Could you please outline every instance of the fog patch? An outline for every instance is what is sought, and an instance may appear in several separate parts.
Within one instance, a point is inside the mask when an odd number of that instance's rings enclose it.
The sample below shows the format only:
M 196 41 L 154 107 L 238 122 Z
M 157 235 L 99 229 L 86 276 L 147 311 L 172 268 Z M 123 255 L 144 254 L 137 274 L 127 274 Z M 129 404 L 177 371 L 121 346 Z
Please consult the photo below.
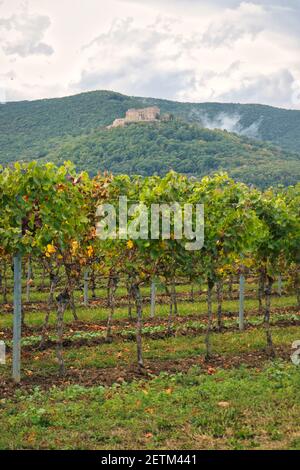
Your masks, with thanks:
M 261 138 L 259 130 L 262 120 L 262 118 L 258 119 L 248 126 L 245 126 L 241 123 L 242 117 L 239 113 L 231 114 L 221 112 L 214 116 L 213 117 L 204 112 L 204 113 L 198 110 L 192 110 L 189 118 L 194 118 L 196 117 L 203 127 L 212 130 L 217 130 L 215 129 L 224 130 L 234 133 L 251 138 L 255 138 L 257 139 Z

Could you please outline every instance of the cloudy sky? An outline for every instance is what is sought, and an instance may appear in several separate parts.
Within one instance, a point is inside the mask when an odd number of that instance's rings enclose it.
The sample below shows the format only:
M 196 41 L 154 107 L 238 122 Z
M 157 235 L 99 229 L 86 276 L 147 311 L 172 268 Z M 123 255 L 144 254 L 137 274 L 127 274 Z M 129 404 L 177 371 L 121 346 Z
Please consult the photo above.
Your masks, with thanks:
M 131 95 L 158 97 L 184 101 L 200 102 L 205 101 L 260 103 L 283 107 L 300 109 L 300 0 L 78 0 L 0 0 L 0 102 L 5 96 L 7 101 L 63 96 L 96 89 L 108 89 Z

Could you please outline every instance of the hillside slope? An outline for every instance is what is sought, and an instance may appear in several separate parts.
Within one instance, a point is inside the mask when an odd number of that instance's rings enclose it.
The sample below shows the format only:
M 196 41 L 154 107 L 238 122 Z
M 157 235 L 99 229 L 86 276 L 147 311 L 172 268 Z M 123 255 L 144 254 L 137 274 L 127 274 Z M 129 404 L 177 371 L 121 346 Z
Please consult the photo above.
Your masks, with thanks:
M 63 98 L 28 101 L 9 103 L 0 105 L 0 164 L 22 158 L 42 156 L 63 136 L 68 135 L 75 136 L 109 124 L 116 118 L 123 117 L 128 108 L 145 106 L 157 104 L 163 112 L 169 112 L 186 121 L 200 123 L 203 127 L 224 129 L 274 143 L 288 150 L 300 153 L 300 111 L 287 110 L 260 105 L 251 105 L 208 103 L 183 103 L 147 98 L 131 97 L 108 91 L 96 91 Z
M 41 159 L 61 163 L 66 160 L 72 160 L 80 171 L 88 169 L 93 175 L 97 172 L 106 170 L 118 173 L 149 175 L 156 173 L 161 175 L 172 169 L 179 172 L 191 175 L 200 176 L 222 170 L 228 171 L 230 175 L 239 180 L 265 187 L 275 184 L 293 184 L 300 180 L 300 157 L 264 143 L 223 131 L 205 129 L 196 124 L 189 124 L 179 120 L 147 124 L 131 124 L 123 128 L 108 129 L 102 128 L 85 135 L 72 138 L 64 138 L 64 143 Z
M 216 103 L 181 103 L 158 99 L 131 97 L 108 91 L 96 91 L 63 98 L 11 103 L 0 105 L 0 164 L 21 160 L 41 159 L 61 161 L 66 158 L 75 161 L 79 167 L 93 173 L 104 168 L 110 171 L 147 174 L 164 172 L 171 168 L 184 173 L 199 175 L 221 169 L 227 169 L 235 178 L 261 185 L 282 183 L 290 184 L 299 180 L 300 163 L 299 158 L 300 150 L 300 111 L 292 111 L 259 105 L 220 104 Z M 105 127 L 116 118 L 123 117 L 129 108 L 139 108 L 157 104 L 163 113 L 173 113 L 176 123 L 155 127 L 142 125 L 107 131 Z M 210 133 L 198 127 L 202 126 L 210 129 L 219 128 L 234 132 L 231 136 L 223 132 Z M 183 121 L 198 125 L 189 127 Z M 276 148 L 273 144 L 282 146 L 285 151 Z M 256 138 L 256 141 L 249 141 L 247 137 Z

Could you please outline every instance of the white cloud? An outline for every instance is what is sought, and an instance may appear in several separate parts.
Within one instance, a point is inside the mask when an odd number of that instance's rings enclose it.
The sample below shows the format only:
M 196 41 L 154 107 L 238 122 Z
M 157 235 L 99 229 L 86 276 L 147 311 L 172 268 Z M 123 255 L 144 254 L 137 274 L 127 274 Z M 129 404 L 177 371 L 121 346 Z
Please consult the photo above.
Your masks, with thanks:
M 283 69 L 271 75 L 248 76 L 243 79 L 239 87 L 233 88 L 220 95 L 219 97 L 221 101 L 241 102 L 245 102 L 245 100 L 252 103 L 263 103 L 276 106 L 283 107 L 293 98 L 295 79 L 289 70 Z
M 33 55 L 50 55 L 54 52 L 52 47 L 43 41 L 44 34 L 50 25 L 50 20 L 48 16 L 40 15 L 30 15 L 26 7 L 23 7 L 20 12 L 6 18 L 0 18 L 0 33 L 1 47 L 6 55 L 16 55 L 24 58 Z
M 244 127 L 241 123 L 241 116 L 237 113 L 229 114 L 222 112 L 214 116 L 213 118 L 204 113 L 197 108 L 194 108 L 191 113 L 191 118 L 196 117 L 201 123 L 203 127 L 207 128 L 212 130 L 217 129 L 227 130 L 228 132 L 232 132 L 252 138 L 260 138 L 260 126 L 263 119 L 259 119 L 251 124 L 250 126 Z
M 83 51 L 86 55 L 86 61 L 79 80 L 71 85 L 74 91 L 79 91 L 98 88 L 113 89 L 132 94 L 172 98 L 182 89 L 192 86 L 193 72 L 183 60 L 185 51 L 183 38 L 177 34 L 172 34 L 173 21 L 169 19 L 163 21 L 159 19 L 153 24 L 143 27 L 137 27 L 131 17 L 113 23 L 108 32 L 100 35 L 89 44 L 83 47 Z
M 1 64 L 0 83 L 6 82 L 8 99 L 30 99 L 59 96 L 94 89 L 109 89 L 132 95 L 161 97 L 189 101 L 225 101 L 258 102 L 287 107 L 300 107 L 298 100 L 300 77 L 299 41 L 300 37 L 300 2 L 295 0 L 282 1 L 278 0 L 152 0 L 88 0 L 84 3 L 80 0 L 27 0 L 23 6 L 22 0 L 4 0 L 0 6 L 0 60 Z
M 219 47 L 230 46 L 242 38 L 248 36 L 250 40 L 254 40 L 260 32 L 264 31 L 267 13 L 262 6 L 244 2 L 242 2 L 236 10 L 229 9 L 224 11 L 223 15 L 210 25 L 206 32 L 203 35 L 201 39 L 203 44 L 208 47 Z

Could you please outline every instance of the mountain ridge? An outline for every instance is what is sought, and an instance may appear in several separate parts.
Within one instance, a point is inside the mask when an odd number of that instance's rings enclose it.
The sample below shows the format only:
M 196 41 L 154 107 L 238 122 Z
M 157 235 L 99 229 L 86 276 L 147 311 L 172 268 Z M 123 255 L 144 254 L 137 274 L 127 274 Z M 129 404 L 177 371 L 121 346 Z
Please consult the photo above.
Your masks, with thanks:
M 147 106 L 159 106 L 161 113 L 170 113 L 175 117 L 176 125 L 170 127 L 169 132 L 175 142 L 172 154 L 166 153 L 164 147 L 157 146 L 156 150 L 169 168 L 173 156 L 176 169 L 189 174 L 189 168 L 197 161 L 198 175 L 202 174 L 203 166 L 199 158 L 209 159 L 212 151 L 215 161 L 223 163 L 215 170 L 227 169 L 248 182 L 247 171 L 255 172 L 254 184 L 260 181 L 265 185 L 265 175 L 258 177 L 258 170 L 271 173 L 267 184 L 291 184 L 299 178 L 300 164 L 300 111 L 290 110 L 263 105 L 228 103 L 185 103 L 162 99 L 128 96 L 118 93 L 104 90 L 87 92 L 62 98 L 15 102 L 0 105 L 0 164 L 7 164 L 16 160 L 49 159 L 61 160 L 58 156 L 59 152 L 74 161 L 79 161 L 82 169 L 82 156 L 86 154 L 89 138 L 94 146 L 93 161 L 89 161 L 87 156 L 85 169 L 94 172 L 99 162 L 99 169 L 103 170 L 104 158 L 112 163 L 111 169 L 115 170 L 115 164 L 110 157 L 119 158 L 122 153 L 132 162 L 143 153 L 147 154 L 146 166 L 151 163 L 151 156 L 143 149 L 143 145 L 149 145 L 147 130 L 143 130 L 138 149 L 138 143 L 130 158 L 131 139 L 140 134 L 139 128 L 130 131 L 125 128 L 121 145 L 119 135 L 105 136 L 102 129 L 111 124 L 114 119 L 122 118 L 129 108 L 139 108 Z M 207 143 L 193 141 L 190 146 L 179 138 L 181 134 L 194 135 L 195 130 L 186 128 L 185 125 L 197 126 L 215 132 L 213 129 L 224 129 L 240 137 L 235 146 L 223 136 L 223 151 L 226 156 L 226 161 L 221 158 L 222 148 L 218 148 L 218 152 L 214 153 Z M 164 127 L 155 136 L 158 143 L 168 141 L 169 137 L 164 135 Z M 186 164 L 186 172 L 178 159 L 182 152 L 188 148 L 189 154 L 184 160 Z M 256 144 L 249 142 L 249 153 L 245 150 L 243 138 L 255 139 Z M 239 148 L 242 154 L 241 167 L 237 172 L 236 165 Z M 73 149 L 72 142 L 75 138 L 77 156 L 67 152 L 66 148 Z M 113 149 L 110 154 L 103 150 L 103 145 Z M 110 137 L 116 137 L 119 147 L 116 147 Z M 264 158 L 258 158 L 256 145 Z M 230 145 L 232 154 L 227 153 Z M 274 169 L 275 161 L 279 171 Z M 150 164 L 148 173 L 152 170 Z
M 249 184 L 251 183 L 264 188 L 273 184 L 293 185 L 300 179 L 300 157 L 268 144 L 225 131 L 204 129 L 196 123 L 192 124 L 176 119 L 168 122 L 130 123 L 126 127 L 104 128 L 99 128 L 87 134 L 71 138 L 65 138 L 63 143 L 43 157 L 41 161 L 52 161 L 59 165 L 67 160 L 72 160 L 79 171 L 88 169 L 92 175 L 100 171 L 111 171 L 116 174 L 139 174 L 143 176 L 148 176 L 154 174 L 162 175 L 172 170 L 191 176 L 192 175 L 201 177 L 218 171 L 226 171 L 234 178 Z
M 166 99 L 162 98 L 146 97 L 131 95 L 126 95 L 126 94 L 107 89 L 101 90 L 93 90 L 85 91 L 78 93 L 74 93 L 69 95 L 47 98 L 41 98 L 37 99 L 27 100 L 8 101 L 0 104 L 10 104 L 31 103 L 35 103 L 47 101 L 52 101 L 64 99 L 73 99 L 71 98 L 97 93 L 105 93 L 122 96 L 123 97 L 133 99 L 143 100 L 160 101 L 178 104 L 189 105 L 193 104 L 198 105 L 228 105 L 251 106 L 257 106 L 265 108 L 270 108 L 276 110 L 292 111 L 297 113 L 300 112 L 300 109 L 287 108 L 283 107 L 266 104 L 257 102 L 257 103 L 226 102 L 210 101 L 193 102 L 191 101 L 183 101 Z

